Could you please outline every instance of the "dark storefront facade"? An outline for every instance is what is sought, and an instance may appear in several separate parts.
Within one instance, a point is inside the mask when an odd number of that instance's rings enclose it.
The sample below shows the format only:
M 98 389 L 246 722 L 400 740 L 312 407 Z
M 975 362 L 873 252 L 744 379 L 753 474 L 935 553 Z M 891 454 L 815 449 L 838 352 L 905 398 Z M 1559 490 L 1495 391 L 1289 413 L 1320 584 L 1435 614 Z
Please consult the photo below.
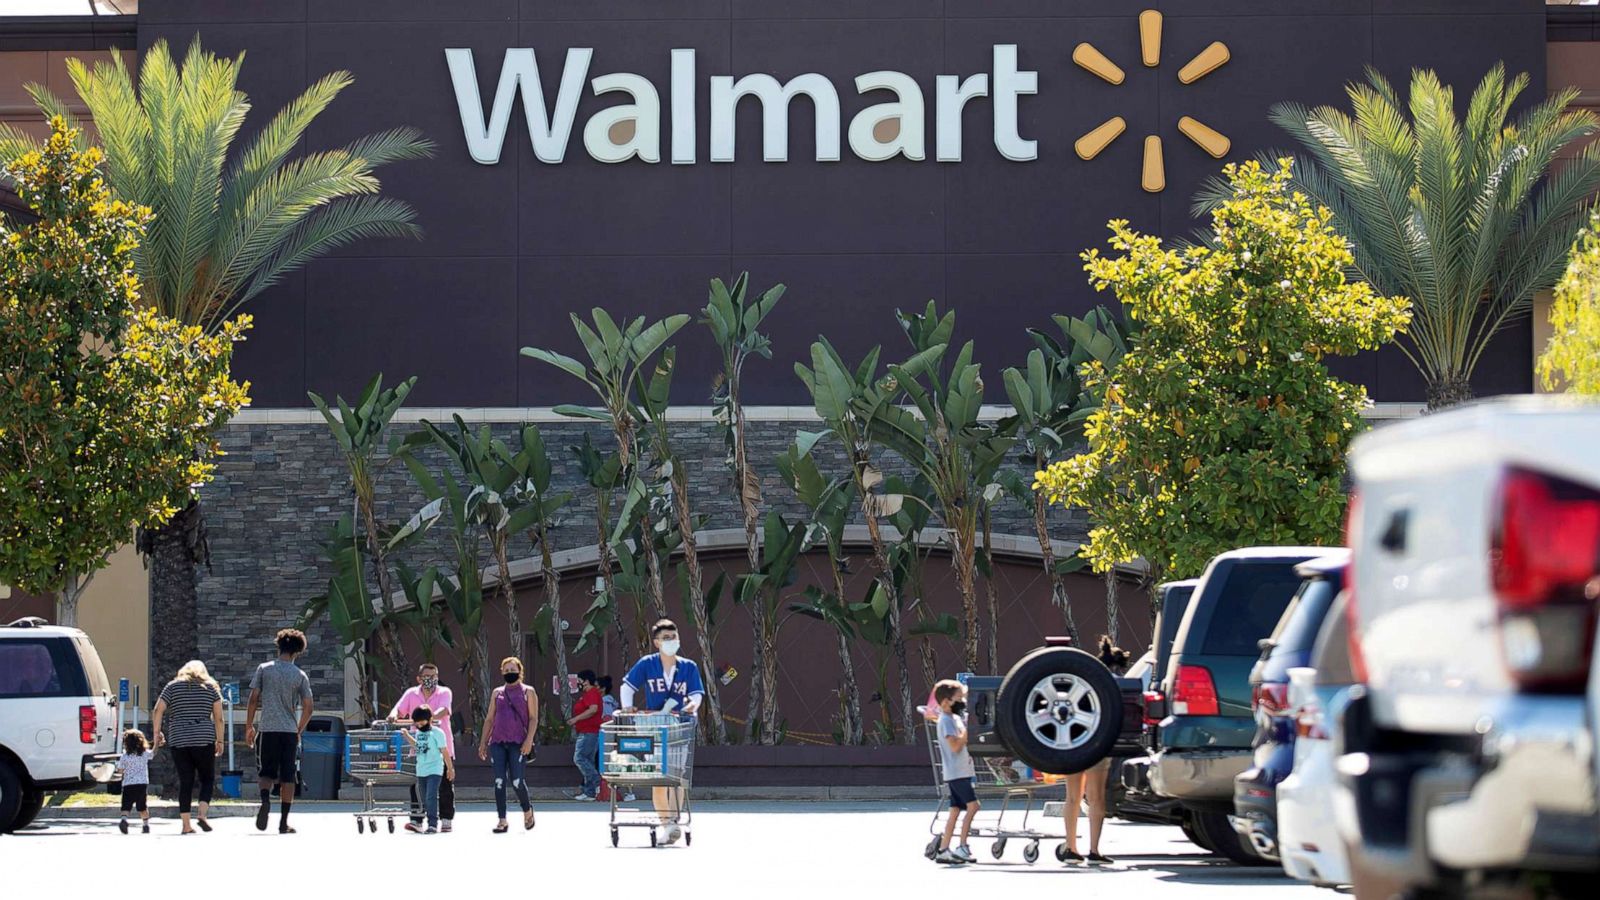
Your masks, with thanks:
M 323 73 L 345 68 L 356 82 L 310 130 L 306 150 L 332 147 L 368 133 L 410 124 L 436 142 L 435 158 L 382 169 L 384 191 L 414 205 L 426 239 L 364 241 L 314 261 L 254 302 L 256 325 L 235 366 L 252 384 L 253 410 L 229 430 L 219 479 L 206 489 L 213 563 L 201 579 L 202 653 L 231 678 L 265 653 L 266 638 L 324 586 L 320 539 L 348 502 L 346 470 L 305 393 L 354 395 L 375 374 L 421 377 L 404 420 L 445 419 L 455 409 L 509 432 L 520 422 L 545 422 L 561 480 L 577 489 L 578 467 L 566 450 L 588 427 L 551 414 L 551 405 L 585 401 L 578 384 L 517 354 L 528 344 L 581 355 L 567 315 L 601 305 L 617 317 L 698 311 L 710 278 L 750 270 L 754 286 L 785 282 L 789 292 L 769 323 L 775 359 L 750 364 L 745 396 L 757 417 L 756 453 L 773 506 L 800 515 L 769 464 L 800 428 L 814 428 L 792 365 L 822 333 L 850 360 L 875 345 L 901 346 L 893 312 L 935 300 L 959 313 L 957 340 L 973 339 L 997 402 L 1000 369 L 1021 363 L 1029 329 L 1115 301 L 1088 286 L 1078 254 L 1104 242 L 1109 218 L 1175 238 L 1191 234 L 1193 190 L 1223 164 L 1287 142 L 1266 116 L 1277 101 L 1345 105 L 1344 86 L 1370 66 L 1399 82 L 1420 66 L 1465 89 L 1497 61 L 1531 77 L 1528 99 L 1546 95 L 1547 36 L 1555 34 L 1542 0 L 631 0 L 234 0 L 143 0 L 132 26 L 61 49 L 202 42 L 217 54 L 247 53 L 241 84 L 255 106 L 244 136 Z M 718 360 L 705 329 L 692 325 L 680 334 L 677 395 L 699 509 L 714 530 L 738 527 L 719 432 L 706 406 Z M 1010 658 L 1060 626 L 1038 572 L 1027 509 L 1002 512 L 994 529 L 1011 542 L 996 580 L 1005 589 L 1002 658 Z M 798 619 L 784 637 L 790 729 L 826 736 L 833 711 L 833 671 L 810 665 L 832 640 L 821 625 Z M 1420 403 L 1424 386 L 1401 352 L 1391 350 L 1333 364 L 1385 405 Z M 1524 324 L 1500 337 L 1475 385 L 1483 395 L 1531 390 L 1533 330 Z M 1098 577 L 1074 576 L 1072 590 L 1085 631 L 1103 627 L 1106 589 Z M 1148 637 L 1148 610 L 1132 583 L 1123 585 L 1123 642 L 1138 648 Z M 722 663 L 748 672 L 748 627 L 738 611 L 721 628 Z M 387 514 L 401 522 L 419 503 L 402 471 L 384 473 Z M 344 689 L 330 634 L 319 634 L 313 668 L 324 691 Z M 578 560 L 564 583 L 575 634 L 594 573 Z M 557 537 L 569 551 L 589 543 L 591 505 L 579 504 Z M 928 604 L 944 611 L 960 606 L 935 548 Z M 1065 547 L 1085 533 L 1083 515 L 1060 515 L 1055 538 Z M 625 663 L 602 653 L 577 662 L 620 673 Z M 743 677 L 724 698 L 731 713 L 743 716 Z M 870 697 L 875 661 L 863 650 L 857 667 Z M 939 674 L 953 668 L 954 645 L 939 645 Z

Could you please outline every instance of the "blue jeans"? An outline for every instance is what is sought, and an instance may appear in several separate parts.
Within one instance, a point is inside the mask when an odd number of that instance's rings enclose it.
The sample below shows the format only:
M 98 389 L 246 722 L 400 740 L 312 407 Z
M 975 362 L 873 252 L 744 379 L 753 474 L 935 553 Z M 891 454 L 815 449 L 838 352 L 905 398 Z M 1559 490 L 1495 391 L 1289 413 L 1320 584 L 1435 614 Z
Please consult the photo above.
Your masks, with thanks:
M 438 827 L 439 799 L 440 786 L 443 779 L 442 775 L 435 774 L 418 777 L 425 809 L 428 827 L 434 828 Z
M 507 815 L 507 783 L 515 790 L 522 810 L 526 812 L 532 807 L 524 776 L 524 764 L 520 744 L 508 742 L 497 742 L 490 745 L 490 757 L 494 775 L 496 808 L 499 818 L 503 820 Z
M 586 796 L 593 797 L 597 796 L 600 780 L 598 767 L 599 733 L 577 733 L 574 750 L 574 763 L 579 769 L 582 776 L 582 791 Z

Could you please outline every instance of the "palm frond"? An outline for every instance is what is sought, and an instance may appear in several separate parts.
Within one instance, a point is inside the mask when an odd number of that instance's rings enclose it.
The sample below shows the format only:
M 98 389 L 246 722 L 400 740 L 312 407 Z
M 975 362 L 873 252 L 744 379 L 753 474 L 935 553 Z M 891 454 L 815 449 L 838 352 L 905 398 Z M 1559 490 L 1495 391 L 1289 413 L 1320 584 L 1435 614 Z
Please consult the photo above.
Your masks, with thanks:
M 227 319 L 236 308 L 279 281 L 285 274 L 330 251 L 360 239 L 382 237 L 421 238 L 421 229 L 414 224 L 415 213 L 408 205 L 396 199 L 378 196 L 363 196 L 333 202 L 305 217 L 275 249 L 271 257 L 255 272 L 248 285 L 232 306 L 219 311 L 220 318 Z

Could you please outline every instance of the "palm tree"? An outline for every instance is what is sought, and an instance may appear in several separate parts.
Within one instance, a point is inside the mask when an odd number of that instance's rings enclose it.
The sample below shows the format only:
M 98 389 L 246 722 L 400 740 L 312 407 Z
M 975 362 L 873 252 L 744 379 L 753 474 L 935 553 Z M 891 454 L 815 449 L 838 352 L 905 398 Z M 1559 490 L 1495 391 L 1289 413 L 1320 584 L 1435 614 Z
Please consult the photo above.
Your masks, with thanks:
M 1414 300 L 1414 322 L 1399 345 L 1427 380 L 1429 408 L 1440 409 L 1472 399 L 1470 377 L 1488 346 L 1500 329 L 1528 313 L 1534 294 L 1557 283 L 1589 199 L 1600 186 L 1600 147 L 1590 145 L 1558 167 L 1554 165 L 1562 149 L 1595 133 L 1600 122 L 1592 112 L 1572 107 L 1580 91 L 1570 87 L 1513 117 L 1512 109 L 1529 82 L 1526 73 L 1509 80 L 1499 64 L 1486 75 L 1469 100 L 1464 121 L 1457 116 L 1454 92 L 1431 71 L 1414 71 L 1406 103 L 1383 77 L 1369 69 L 1366 83 L 1347 87 L 1354 115 L 1329 107 L 1310 109 L 1289 102 L 1273 108 L 1272 119 L 1305 146 L 1308 153 L 1295 162 L 1296 185 L 1333 213 L 1333 224 L 1353 244 L 1358 274 L 1385 295 L 1402 295 Z M 1212 206 L 1225 188 L 1214 181 L 1196 199 L 1200 208 Z
M 107 182 L 122 198 L 151 207 L 155 216 L 135 256 L 143 301 L 167 316 L 214 333 L 243 305 L 313 258 L 362 238 L 421 236 L 410 206 L 382 195 L 374 170 L 386 163 L 429 156 L 433 145 L 412 128 L 399 128 L 363 137 L 341 148 L 288 159 L 310 125 L 354 79 L 342 70 L 324 76 L 281 110 L 240 150 L 232 145 L 252 106 L 236 85 L 243 57 L 224 59 L 203 51 L 196 39 L 179 67 L 164 41 L 157 42 L 140 57 L 138 86 L 119 52 L 92 68 L 69 58 L 68 71 L 78 95 L 90 112 L 105 156 Z M 198 654 L 196 565 L 209 559 L 198 496 L 164 525 L 140 531 L 136 543 L 149 560 L 151 619 L 163 623 L 152 647 L 152 671 L 173 671 Z M 36 83 L 27 89 L 45 115 L 74 119 L 63 101 Z M 33 147 L 33 139 L 0 123 L 0 157 L 10 158 Z

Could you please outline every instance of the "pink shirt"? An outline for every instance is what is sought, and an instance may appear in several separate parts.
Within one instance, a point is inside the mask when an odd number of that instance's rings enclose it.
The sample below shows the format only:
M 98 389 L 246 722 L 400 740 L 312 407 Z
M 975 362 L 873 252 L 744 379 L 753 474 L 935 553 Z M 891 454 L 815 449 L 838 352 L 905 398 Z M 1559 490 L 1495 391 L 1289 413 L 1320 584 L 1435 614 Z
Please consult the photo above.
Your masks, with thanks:
M 453 709 L 453 695 L 451 689 L 442 685 L 436 686 L 429 697 L 424 698 L 422 686 L 418 685 L 407 690 L 398 701 L 391 712 L 391 716 L 403 722 L 409 722 L 412 712 L 419 707 L 426 706 L 432 710 Z M 442 717 L 436 714 L 434 718 L 434 726 L 444 731 L 447 752 L 454 758 L 453 734 L 448 716 Z

